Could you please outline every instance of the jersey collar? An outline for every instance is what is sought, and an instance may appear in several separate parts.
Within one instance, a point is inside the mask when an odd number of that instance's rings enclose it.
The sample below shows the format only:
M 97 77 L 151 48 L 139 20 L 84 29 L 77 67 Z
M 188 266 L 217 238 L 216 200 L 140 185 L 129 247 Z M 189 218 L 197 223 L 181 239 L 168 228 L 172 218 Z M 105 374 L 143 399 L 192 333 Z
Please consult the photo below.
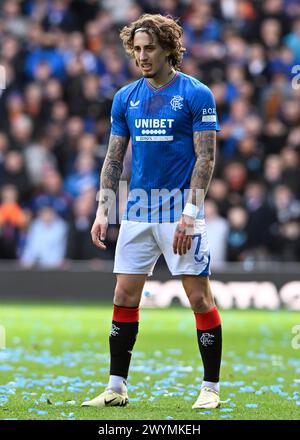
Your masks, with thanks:
M 172 79 L 167 83 L 160 87 L 156 87 L 151 84 L 148 79 L 145 78 L 146 83 L 149 88 L 155 93 L 160 92 L 171 86 L 177 79 L 179 76 L 179 72 L 176 72 Z

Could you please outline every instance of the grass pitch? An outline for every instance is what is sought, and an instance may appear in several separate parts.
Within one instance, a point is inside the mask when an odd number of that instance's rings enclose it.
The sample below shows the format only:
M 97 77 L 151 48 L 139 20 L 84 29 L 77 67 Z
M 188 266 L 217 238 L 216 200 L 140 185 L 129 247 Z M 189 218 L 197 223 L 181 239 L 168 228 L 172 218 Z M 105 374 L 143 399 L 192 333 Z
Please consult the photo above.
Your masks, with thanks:
M 275 312 L 255 311 L 221 311 L 224 339 L 221 390 L 222 407 L 216 410 L 196 411 L 190 408 L 198 395 L 203 371 L 197 345 L 194 318 L 191 310 L 180 308 L 157 310 L 142 310 L 139 335 L 132 360 L 129 381 L 129 392 L 130 404 L 124 408 L 80 408 L 80 404 L 102 392 L 107 382 L 109 363 L 108 335 L 111 324 L 111 307 L 96 305 L 4 305 L 0 309 L 0 323 L 6 329 L 6 349 L 0 350 L 0 419 L 42 419 L 137 420 L 268 419 L 300 419 L 300 350 L 292 349 L 292 328 L 300 322 L 299 313 L 284 311 Z

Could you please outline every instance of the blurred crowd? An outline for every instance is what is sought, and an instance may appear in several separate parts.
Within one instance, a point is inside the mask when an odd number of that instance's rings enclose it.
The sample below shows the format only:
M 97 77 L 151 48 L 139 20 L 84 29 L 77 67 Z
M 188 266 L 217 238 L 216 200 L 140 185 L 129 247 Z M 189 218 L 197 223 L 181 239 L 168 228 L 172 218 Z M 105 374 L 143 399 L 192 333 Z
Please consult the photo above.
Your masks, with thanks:
M 295 77 L 300 70 L 300 0 L 75 0 L 26 0 L 3 0 L 0 5 L 0 68 L 6 75 L 6 86 L 2 91 L 0 104 L 0 259 L 19 259 L 26 268 L 36 265 L 47 267 L 61 266 L 68 260 L 113 258 L 119 226 L 110 226 L 108 236 L 108 251 L 98 251 L 90 241 L 90 229 L 94 218 L 100 171 L 106 152 L 110 129 L 110 112 L 113 96 L 119 88 L 139 77 L 135 63 L 126 56 L 119 39 L 119 30 L 123 25 L 135 20 L 144 12 L 168 14 L 179 18 L 184 30 L 184 44 L 187 49 L 182 70 L 207 84 L 215 95 L 222 130 L 219 135 L 217 164 L 206 201 L 206 217 L 213 262 L 232 261 L 300 261 L 300 81 Z M 129 180 L 131 157 L 129 147 L 122 178 Z

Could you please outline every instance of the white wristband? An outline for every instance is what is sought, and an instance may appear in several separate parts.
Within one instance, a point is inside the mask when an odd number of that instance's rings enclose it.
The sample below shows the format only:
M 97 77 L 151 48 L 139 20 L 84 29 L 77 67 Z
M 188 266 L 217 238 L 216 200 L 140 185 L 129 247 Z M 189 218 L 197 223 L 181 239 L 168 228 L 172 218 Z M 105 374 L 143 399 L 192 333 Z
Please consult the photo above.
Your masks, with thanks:
M 198 214 L 200 209 L 195 205 L 190 203 L 186 203 L 182 214 L 185 215 L 189 216 L 195 219 L 197 219 L 196 218 Z

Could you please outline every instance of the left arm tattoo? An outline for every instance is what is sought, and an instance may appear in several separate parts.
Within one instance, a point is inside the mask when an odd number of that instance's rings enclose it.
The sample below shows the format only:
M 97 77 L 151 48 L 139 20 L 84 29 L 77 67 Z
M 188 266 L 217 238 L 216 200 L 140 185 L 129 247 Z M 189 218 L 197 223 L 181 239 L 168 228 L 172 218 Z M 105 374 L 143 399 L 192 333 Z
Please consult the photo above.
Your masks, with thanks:
M 203 190 L 203 196 L 205 196 L 214 170 L 216 149 L 216 130 L 207 130 L 203 131 L 194 132 L 193 139 L 196 158 L 196 162 L 192 173 L 190 185 L 190 189 L 187 202 L 197 205 L 199 204 L 199 195 L 197 198 L 197 190 Z

